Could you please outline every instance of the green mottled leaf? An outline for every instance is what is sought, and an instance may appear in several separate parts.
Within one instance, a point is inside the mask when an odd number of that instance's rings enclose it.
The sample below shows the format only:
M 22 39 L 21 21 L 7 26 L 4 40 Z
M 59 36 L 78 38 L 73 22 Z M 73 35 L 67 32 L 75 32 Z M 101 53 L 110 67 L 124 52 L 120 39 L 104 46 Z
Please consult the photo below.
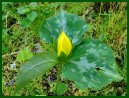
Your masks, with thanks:
M 89 88 L 94 90 L 98 90 L 114 81 L 120 81 L 122 78 L 118 72 L 113 53 L 113 51 L 106 45 L 97 40 L 87 40 L 85 41 L 79 45 L 75 47 L 71 56 L 67 62 L 63 65 L 63 71 L 62 73 L 63 77 L 74 81 L 78 87 L 82 89 L 86 89 Z
M 75 45 L 76 45 L 80 43 L 82 39 L 83 34 L 87 31 L 87 25 L 85 21 L 80 17 L 74 14 L 71 14 L 64 11 L 60 11 L 57 15 L 47 19 L 47 21 L 46 19 L 42 25 L 40 32 L 41 37 L 46 41 L 50 43 L 53 43 L 53 39 L 56 39 L 56 41 L 58 37 L 61 32 L 64 31 L 66 34 L 71 40 L 74 46 Z
M 66 93 L 67 87 L 64 83 L 60 82 L 57 83 L 56 93 L 59 95 L 62 95 L 65 91 Z
M 33 80 L 35 78 L 41 75 L 42 75 L 51 69 L 57 62 L 57 55 L 55 53 L 51 52 L 45 52 L 41 54 L 38 54 L 30 59 L 30 60 L 23 65 L 22 66 L 19 73 L 18 77 L 16 79 L 16 84 L 15 93 L 17 92 L 27 84 Z

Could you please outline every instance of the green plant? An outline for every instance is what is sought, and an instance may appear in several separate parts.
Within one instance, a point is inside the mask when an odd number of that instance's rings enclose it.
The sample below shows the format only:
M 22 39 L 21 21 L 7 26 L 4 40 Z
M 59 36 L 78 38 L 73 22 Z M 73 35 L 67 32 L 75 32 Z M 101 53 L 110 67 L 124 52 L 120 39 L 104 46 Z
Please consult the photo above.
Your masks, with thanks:
M 20 63 L 29 59 L 33 56 L 32 52 L 29 50 L 29 46 L 27 47 L 21 51 L 20 52 L 17 56 L 17 57 L 16 61 L 20 62 Z
M 57 82 L 55 86 L 55 91 L 59 96 L 67 90 L 67 88 L 66 84 L 65 84 L 60 81 L 61 77 L 74 81 L 78 88 L 82 89 L 86 89 L 89 88 L 93 90 L 98 90 L 109 84 L 113 81 L 120 81 L 122 78 L 118 72 L 117 70 L 117 66 L 114 57 L 113 52 L 108 46 L 96 39 L 83 39 L 83 35 L 87 30 L 87 25 L 84 20 L 82 20 L 79 16 L 65 12 L 66 11 L 62 11 L 57 15 L 47 19 L 43 24 L 40 31 L 41 38 L 47 42 L 52 43 L 55 51 L 48 51 L 38 54 L 34 56 L 27 62 L 21 67 L 19 74 L 16 80 L 16 88 L 14 94 L 18 92 L 22 88 L 31 81 L 38 76 L 42 75 L 47 72 L 48 72 L 55 64 L 58 68 Z
M 17 8 L 17 12 L 18 12 L 18 14 L 20 14 L 20 15 L 26 15 L 26 17 L 22 19 L 19 20 L 22 27 L 26 28 L 30 26 L 30 24 L 32 24 L 32 23 L 35 20 L 38 14 L 37 13 L 36 11 L 33 11 L 33 10 L 35 10 L 36 6 L 34 7 L 32 7 L 30 2 L 30 7 L 21 6 L 21 7 Z M 32 10 L 32 11 L 31 11 Z

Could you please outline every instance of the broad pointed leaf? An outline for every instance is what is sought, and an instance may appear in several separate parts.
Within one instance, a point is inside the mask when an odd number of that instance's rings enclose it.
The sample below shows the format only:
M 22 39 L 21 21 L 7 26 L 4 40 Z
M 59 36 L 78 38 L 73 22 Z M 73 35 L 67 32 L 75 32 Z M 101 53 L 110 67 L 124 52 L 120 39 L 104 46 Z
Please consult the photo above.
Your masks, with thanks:
M 42 75 L 51 69 L 57 62 L 57 55 L 55 53 L 49 52 L 45 52 L 41 54 L 38 54 L 30 59 L 30 60 L 23 65 L 22 66 L 19 73 L 18 77 L 16 79 L 16 86 L 15 93 L 17 92 L 27 84 L 33 80 L 35 78 L 41 75 Z
M 57 40 L 58 37 L 61 32 L 64 31 L 66 34 L 71 40 L 74 46 L 75 45 L 76 45 L 80 43 L 82 39 L 83 34 L 87 31 L 87 25 L 85 21 L 80 17 L 76 15 L 68 13 L 64 11 L 60 11 L 57 15 L 47 19 L 47 21 L 46 19 L 42 25 L 40 32 L 41 37 L 46 41 L 50 43 L 53 43 L 54 38 L 55 39 Z
M 89 88 L 94 90 L 98 90 L 114 81 L 120 81 L 122 78 L 118 72 L 113 53 L 113 51 L 106 45 L 97 40 L 86 40 L 86 41 L 75 47 L 72 54 L 70 58 L 63 66 L 63 71 L 62 73 L 64 78 L 66 78 L 74 81 L 79 88 L 85 89 Z

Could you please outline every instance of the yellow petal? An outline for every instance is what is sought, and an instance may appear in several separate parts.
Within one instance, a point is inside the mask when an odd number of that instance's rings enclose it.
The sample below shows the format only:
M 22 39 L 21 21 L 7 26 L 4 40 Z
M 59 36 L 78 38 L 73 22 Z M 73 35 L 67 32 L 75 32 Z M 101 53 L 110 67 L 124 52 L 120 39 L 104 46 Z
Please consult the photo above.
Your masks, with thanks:
M 60 55 L 62 51 L 67 57 L 69 55 L 72 49 L 72 44 L 70 40 L 67 36 L 63 30 L 62 33 L 59 35 L 58 40 L 57 47 L 58 51 L 57 49 L 58 53 L 58 58 Z

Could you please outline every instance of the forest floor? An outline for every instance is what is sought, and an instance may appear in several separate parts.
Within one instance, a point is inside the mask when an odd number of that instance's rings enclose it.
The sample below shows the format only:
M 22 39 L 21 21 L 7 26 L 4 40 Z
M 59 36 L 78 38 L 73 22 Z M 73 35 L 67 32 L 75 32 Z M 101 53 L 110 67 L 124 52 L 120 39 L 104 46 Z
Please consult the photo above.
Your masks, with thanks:
M 107 2 L 109 3 L 100 2 L 96 3 L 92 2 L 27 2 L 17 3 L 7 2 L 3 2 L 2 5 L 2 96 L 11 96 L 14 91 L 15 85 L 15 79 L 18 73 L 20 66 L 24 63 L 34 55 L 39 52 L 52 50 L 52 46 L 41 39 L 39 35 L 39 30 L 41 25 L 44 20 L 58 13 L 61 8 L 68 12 L 76 14 L 80 16 L 87 22 L 88 26 L 88 30 L 85 35 L 86 38 L 93 38 L 98 39 L 103 42 L 107 44 L 114 51 L 115 57 L 119 71 L 119 72 L 123 78 L 123 80 L 119 82 L 114 82 L 100 90 L 96 91 L 88 89 L 89 90 L 82 90 L 78 89 L 72 81 L 63 81 L 68 84 L 68 88 L 66 93 L 61 96 L 127 96 L 127 2 Z M 57 69 L 55 66 L 50 72 L 45 74 L 41 77 L 34 80 L 18 93 L 17 96 L 54 96 L 54 87 L 56 79 Z M 28 13 L 32 12 L 34 10 L 37 14 L 28 16 L 33 20 L 31 21 L 27 21 Z

